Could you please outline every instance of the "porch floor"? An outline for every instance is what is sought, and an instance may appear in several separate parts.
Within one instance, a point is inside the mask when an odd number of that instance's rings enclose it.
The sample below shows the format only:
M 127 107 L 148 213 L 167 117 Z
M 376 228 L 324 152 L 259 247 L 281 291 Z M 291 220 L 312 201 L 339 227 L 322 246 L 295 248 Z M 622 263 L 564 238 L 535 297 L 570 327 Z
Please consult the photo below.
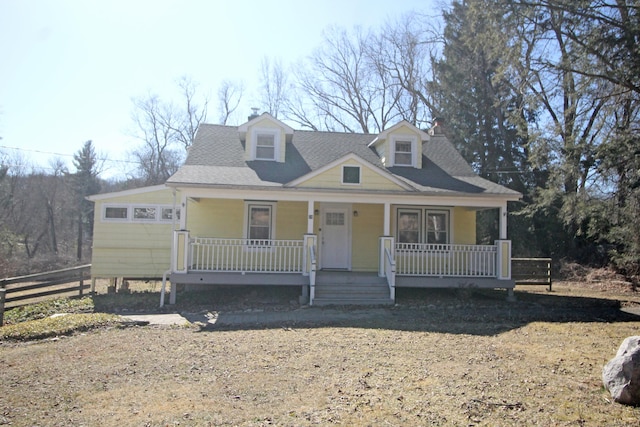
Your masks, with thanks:
M 169 279 L 171 283 L 191 285 L 262 285 L 273 286 L 282 285 L 286 286 L 299 285 L 309 285 L 309 277 L 294 273 L 251 273 L 229 272 L 191 272 L 183 274 L 177 273 L 172 273 Z

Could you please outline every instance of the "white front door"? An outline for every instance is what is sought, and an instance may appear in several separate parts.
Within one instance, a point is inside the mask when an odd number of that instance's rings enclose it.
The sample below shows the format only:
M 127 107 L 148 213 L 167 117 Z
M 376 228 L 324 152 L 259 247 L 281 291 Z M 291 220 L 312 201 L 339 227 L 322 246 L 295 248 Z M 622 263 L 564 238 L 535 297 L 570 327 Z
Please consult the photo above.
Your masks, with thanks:
M 323 269 L 351 269 L 351 243 L 350 220 L 350 205 L 330 205 L 322 207 L 321 244 L 322 249 L 320 262 Z

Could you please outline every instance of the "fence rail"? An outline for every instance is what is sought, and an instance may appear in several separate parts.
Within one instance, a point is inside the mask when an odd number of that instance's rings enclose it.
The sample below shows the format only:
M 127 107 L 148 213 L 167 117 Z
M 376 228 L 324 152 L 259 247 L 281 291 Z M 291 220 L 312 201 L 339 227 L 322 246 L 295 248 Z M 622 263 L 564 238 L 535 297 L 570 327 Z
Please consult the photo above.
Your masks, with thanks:
M 85 284 L 84 281 L 90 279 L 91 264 L 76 267 L 10 278 L 0 279 L 0 327 L 3 323 L 3 317 L 5 305 L 9 305 L 12 307 L 28 304 L 30 300 L 56 295 L 67 294 L 74 292 L 78 292 L 79 296 L 83 295 L 84 291 L 90 287 L 90 284 Z
M 512 278 L 516 285 L 547 285 L 550 292 L 552 289 L 551 268 L 552 258 L 512 258 Z

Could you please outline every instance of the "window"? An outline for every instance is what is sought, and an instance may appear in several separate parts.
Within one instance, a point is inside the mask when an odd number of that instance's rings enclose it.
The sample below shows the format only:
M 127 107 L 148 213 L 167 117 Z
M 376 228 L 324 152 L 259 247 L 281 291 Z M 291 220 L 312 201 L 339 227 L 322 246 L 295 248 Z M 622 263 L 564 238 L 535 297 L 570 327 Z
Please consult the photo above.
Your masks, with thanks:
M 103 205 L 103 211 L 102 220 L 108 222 L 112 221 L 136 223 L 169 223 L 173 222 L 174 208 L 168 205 L 153 205 L 122 204 L 118 205 Z M 180 220 L 180 209 L 176 207 L 176 220 Z
M 166 208 L 166 207 L 161 209 L 161 216 L 160 220 L 163 221 L 171 221 L 174 219 L 173 216 L 174 213 L 173 208 Z M 175 219 L 178 220 L 180 219 L 180 209 L 176 209 L 176 212 Z
M 104 213 L 104 218 L 114 220 L 126 220 L 128 217 L 128 207 L 122 207 L 106 206 Z
M 426 243 L 445 244 L 449 243 L 448 234 L 448 212 L 444 211 L 427 211 L 426 218 L 427 223 L 426 227 L 427 233 L 427 239 Z
M 325 225 L 330 226 L 332 225 L 337 226 L 343 226 L 345 223 L 345 216 L 344 212 L 327 212 L 326 215 L 325 221 Z
M 397 237 L 398 243 L 420 243 L 420 238 L 421 210 L 413 210 L 403 209 L 398 211 Z
M 395 142 L 395 165 L 402 166 L 410 166 L 413 164 L 412 147 L 412 141 L 407 141 L 399 140 Z
M 441 244 L 446 244 L 450 243 L 450 236 L 449 211 L 445 210 L 414 208 L 398 208 L 397 213 L 396 240 L 400 243 L 418 243 Z
M 275 134 L 271 133 L 258 133 L 256 137 L 256 153 L 255 158 L 262 160 L 275 160 Z
M 360 184 L 360 166 L 343 166 L 342 171 L 342 184 Z
M 247 238 L 253 240 L 269 240 L 272 236 L 272 205 L 252 204 L 248 204 Z
M 395 134 L 390 137 L 391 163 L 392 166 L 401 166 L 418 167 L 419 161 L 420 150 L 417 136 L 410 134 Z
M 156 221 L 156 207 L 134 207 L 133 212 L 133 217 L 135 220 L 152 221 Z

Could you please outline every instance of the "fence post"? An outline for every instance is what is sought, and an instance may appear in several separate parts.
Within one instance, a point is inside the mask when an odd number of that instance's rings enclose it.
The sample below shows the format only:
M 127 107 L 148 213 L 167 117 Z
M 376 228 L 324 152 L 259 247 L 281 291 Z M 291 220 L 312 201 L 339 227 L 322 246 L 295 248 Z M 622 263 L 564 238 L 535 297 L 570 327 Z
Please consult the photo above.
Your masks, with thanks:
M 6 289 L 2 288 L 0 288 L 0 327 L 3 326 L 4 313 L 5 305 Z

